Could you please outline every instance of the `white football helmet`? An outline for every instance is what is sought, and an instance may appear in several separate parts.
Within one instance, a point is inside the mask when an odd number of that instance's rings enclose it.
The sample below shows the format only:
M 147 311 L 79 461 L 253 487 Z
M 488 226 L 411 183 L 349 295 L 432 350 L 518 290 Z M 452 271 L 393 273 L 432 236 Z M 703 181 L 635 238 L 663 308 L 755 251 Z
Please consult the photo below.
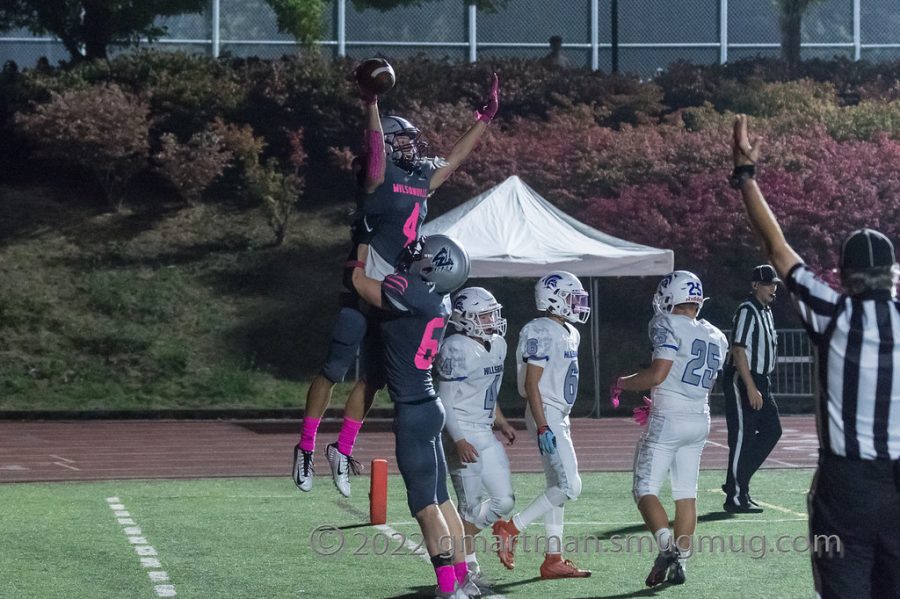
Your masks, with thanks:
M 554 271 L 545 275 L 538 280 L 535 287 L 535 298 L 536 306 L 539 311 L 548 311 L 559 316 L 572 323 L 586 323 L 591 312 L 589 295 L 585 290 L 579 279 L 574 275 L 565 271 Z
M 493 335 L 505 336 L 507 328 L 507 320 L 501 316 L 502 306 L 489 291 L 481 287 L 466 287 L 455 294 L 452 301 L 453 311 L 450 317 L 450 323 L 467 335 L 489 341 Z
M 688 271 L 679 270 L 668 274 L 660 282 L 652 302 L 655 313 L 670 313 L 676 305 L 687 303 L 693 303 L 698 305 L 698 312 L 706 300 L 703 295 L 702 283 L 696 275 Z

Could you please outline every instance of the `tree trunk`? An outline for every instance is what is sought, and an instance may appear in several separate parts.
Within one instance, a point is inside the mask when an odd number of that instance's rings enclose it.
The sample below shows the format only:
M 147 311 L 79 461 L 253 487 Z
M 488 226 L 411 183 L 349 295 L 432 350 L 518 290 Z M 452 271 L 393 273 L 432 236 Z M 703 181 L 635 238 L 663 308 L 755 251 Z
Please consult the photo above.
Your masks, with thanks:
M 791 76 L 795 75 L 801 59 L 801 40 L 802 8 L 794 4 L 789 4 L 783 10 L 781 16 L 781 31 L 782 37 L 781 41 L 782 55 L 787 64 L 789 72 Z
M 83 19 L 81 28 L 84 42 L 84 55 L 87 60 L 100 59 L 107 59 L 107 48 L 112 38 L 111 26 L 112 16 L 106 8 L 85 1 Z

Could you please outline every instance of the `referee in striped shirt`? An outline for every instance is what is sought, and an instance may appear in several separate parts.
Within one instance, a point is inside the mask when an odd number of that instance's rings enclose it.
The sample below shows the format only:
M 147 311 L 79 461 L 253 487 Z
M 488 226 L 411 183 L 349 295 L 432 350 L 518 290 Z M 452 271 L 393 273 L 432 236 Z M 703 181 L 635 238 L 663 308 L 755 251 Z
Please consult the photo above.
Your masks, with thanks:
M 724 489 L 726 497 L 723 507 L 724 511 L 735 513 L 757 513 L 763 510 L 750 498 L 749 487 L 750 480 L 774 448 L 782 434 L 777 406 L 771 393 L 770 377 L 775 367 L 777 348 L 777 337 L 770 305 L 775 299 L 777 286 L 781 282 L 772 266 L 763 263 L 752 270 L 752 293 L 738 308 L 733 319 L 732 345 L 723 375 L 726 420 L 728 429 L 729 461 Z
M 823 598 L 900 598 L 900 301 L 895 297 L 899 270 L 892 243 L 882 234 L 866 228 L 852 232 L 841 245 L 840 272 L 844 293 L 839 293 L 813 274 L 788 243 L 754 179 L 759 147 L 747 134 L 747 116 L 739 115 L 735 121 L 733 142 L 735 170 L 730 183 L 740 190 L 750 223 L 798 307 L 799 314 L 816 348 L 820 387 L 817 408 L 817 425 L 820 441 L 820 463 L 808 497 L 813 577 L 818 595 Z

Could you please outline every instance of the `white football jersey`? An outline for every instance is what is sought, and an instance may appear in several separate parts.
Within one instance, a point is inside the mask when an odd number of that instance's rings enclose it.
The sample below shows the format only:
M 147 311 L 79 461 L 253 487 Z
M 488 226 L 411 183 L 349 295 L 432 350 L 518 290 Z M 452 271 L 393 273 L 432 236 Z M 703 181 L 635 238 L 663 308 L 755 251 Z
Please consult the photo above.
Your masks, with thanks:
M 447 410 L 454 409 L 457 421 L 466 423 L 493 426 L 494 410 L 503 376 L 504 364 L 507 352 L 507 343 L 501 335 L 493 335 L 486 348 L 477 341 L 463 334 L 457 334 L 446 338 L 434 363 L 439 382 L 439 394 Z
M 667 378 L 652 390 L 653 409 L 660 412 L 708 413 L 708 396 L 719 372 L 723 367 L 728 347 L 727 338 L 720 330 L 705 320 L 697 319 L 682 315 L 660 314 L 652 319 L 649 326 L 649 334 L 653 350 L 653 359 L 673 360 L 673 364 Z
M 542 317 L 531 321 L 521 329 L 517 351 L 517 376 L 518 390 L 521 397 L 526 398 L 525 379 L 527 364 L 545 368 L 538 385 L 544 404 L 554 406 L 565 414 L 569 414 L 577 396 L 579 375 L 578 358 L 578 350 L 580 342 L 580 332 L 569 323 L 562 324 L 547 317 Z

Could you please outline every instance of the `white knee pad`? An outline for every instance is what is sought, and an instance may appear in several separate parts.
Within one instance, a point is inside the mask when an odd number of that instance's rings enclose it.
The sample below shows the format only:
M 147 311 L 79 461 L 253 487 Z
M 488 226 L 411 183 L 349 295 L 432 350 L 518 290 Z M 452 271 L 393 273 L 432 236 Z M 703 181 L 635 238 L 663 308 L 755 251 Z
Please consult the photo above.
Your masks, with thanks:
M 579 474 L 576 473 L 573 477 L 567 478 L 565 488 L 563 489 L 566 494 L 568 500 L 576 500 L 580 495 L 582 491 L 582 480 Z
M 504 517 L 513 510 L 515 503 L 515 495 L 508 495 L 502 497 L 491 499 L 492 507 L 492 511 L 501 518 Z

